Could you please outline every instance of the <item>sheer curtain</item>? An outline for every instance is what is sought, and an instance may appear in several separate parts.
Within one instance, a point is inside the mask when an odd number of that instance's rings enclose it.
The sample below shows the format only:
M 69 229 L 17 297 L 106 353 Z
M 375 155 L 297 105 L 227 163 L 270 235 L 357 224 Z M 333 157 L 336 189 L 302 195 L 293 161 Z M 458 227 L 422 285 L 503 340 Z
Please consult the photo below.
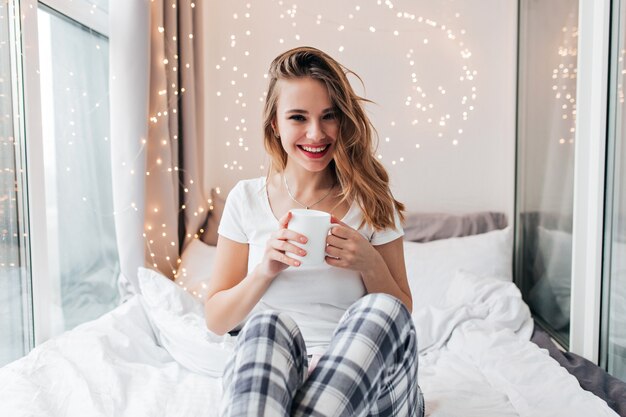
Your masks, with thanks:
M 203 123 L 202 44 L 202 2 L 162 0 L 140 1 L 113 0 L 110 7 L 111 29 L 111 124 L 115 218 L 121 265 L 120 280 L 123 292 L 132 293 L 138 291 L 136 274 L 138 266 L 149 265 L 173 279 L 180 262 L 180 255 L 190 240 L 195 238 L 206 217 L 208 205 L 202 185 L 204 127 Z
M 98 317 L 116 306 L 119 298 L 116 283 L 119 272 L 118 257 L 112 212 L 111 170 L 109 130 L 108 81 L 108 41 L 106 37 L 46 6 L 40 4 L 37 12 L 39 67 L 44 159 L 49 261 L 47 272 L 47 280 L 50 286 L 48 295 L 52 305 L 49 314 L 53 334 L 57 334 L 85 321 Z

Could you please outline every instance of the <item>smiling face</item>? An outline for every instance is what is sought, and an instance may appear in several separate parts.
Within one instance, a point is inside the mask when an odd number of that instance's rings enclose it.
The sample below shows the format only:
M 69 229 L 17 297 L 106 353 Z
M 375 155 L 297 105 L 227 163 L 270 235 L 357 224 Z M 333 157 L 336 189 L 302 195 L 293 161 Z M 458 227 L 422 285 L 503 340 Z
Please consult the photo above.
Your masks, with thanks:
M 339 125 L 336 113 L 326 88 L 322 82 L 309 77 L 279 80 L 277 86 L 279 90 L 275 119 L 273 125 L 276 132 L 280 137 L 281 144 L 288 156 L 288 164 L 296 163 L 308 171 L 317 172 L 324 170 L 333 158 L 333 153 L 339 129 Z

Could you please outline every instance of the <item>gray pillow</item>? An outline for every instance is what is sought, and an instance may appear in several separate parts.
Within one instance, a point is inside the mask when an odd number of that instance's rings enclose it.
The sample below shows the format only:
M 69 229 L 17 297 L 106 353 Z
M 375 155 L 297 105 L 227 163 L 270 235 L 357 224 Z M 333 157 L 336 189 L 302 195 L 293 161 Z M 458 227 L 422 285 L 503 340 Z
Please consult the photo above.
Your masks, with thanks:
M 404 239 L 408 241 L 421 242 L 427 242 L 436 240 L 480 234 L 495 230 L 504 229 L 507 225 L 506 213 L 496 212 L 477 212 L 475 213 L 462 214 L 434 213 L 407 213 L 405 217 L 404 230 L 405 234 Z

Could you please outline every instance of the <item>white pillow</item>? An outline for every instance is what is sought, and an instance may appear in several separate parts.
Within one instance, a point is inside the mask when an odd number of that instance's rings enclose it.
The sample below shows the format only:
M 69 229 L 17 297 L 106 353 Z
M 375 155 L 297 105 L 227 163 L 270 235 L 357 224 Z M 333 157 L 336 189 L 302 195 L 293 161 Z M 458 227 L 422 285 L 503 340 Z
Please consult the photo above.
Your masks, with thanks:
M 487 276 L 506 281 L 512 281 L 512 227 L 477 235 L 439 240 L 425 243 L 404 242 L 404 252 L 408 279 L 413 298 L 413 311 L 432 306 L 444 306 L 447 291 L 457 271 L 462 270 L 480 276 Z
M 405 259 L 409 284 L 412 292 L 414 310 L 429 305 L 441 305 L 451 281 L 457 271 L 462 270 L 481 276 L 497 277 L 503 280 L 512 281 L 512 228 L 508 227 L 504 229 L 465 237 L 444 239 L 425 243 L 404 242 Z M 182 255 L 180 272 L 175 281 L 183 289 L 194 296 L 200 303 L 205 299 L 207 284 L 217 248 L 196 239 L 191 242 Z
M 177 362 L 192 371 L 206 375 L 218 377 L 222 375 L 224 366 L 232 352 L 235 339 L 228 334 L 219 336 L 209 331 L 205 324 L 203 306 L 197 299 L 166 277 L 155 271 L 139 267 L 138 272 L 139 285 L 144 308 L 154 328 L 159 344 L 165 348 Z
M 215 258 L 217 247 L 208 245 L 199 239 L 193 239 L 185 249 L 181 257 L 181 263 L 175 281 L 178 284 L 186 291 L 202 302 L 206 299 L 207 291 L 207 285 L 210 275 L 213 262 Z

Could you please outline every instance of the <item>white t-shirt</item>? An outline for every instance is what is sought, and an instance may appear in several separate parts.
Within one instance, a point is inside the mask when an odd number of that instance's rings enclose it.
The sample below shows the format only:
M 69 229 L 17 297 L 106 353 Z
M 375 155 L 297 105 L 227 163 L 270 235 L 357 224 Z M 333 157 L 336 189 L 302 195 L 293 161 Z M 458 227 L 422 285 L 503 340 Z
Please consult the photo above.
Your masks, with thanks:
M 349 306 L 367 293 L 359 272 L 335 267 L 325 264 L 316 266 L 289 267 L 278 275 L 250 314 L 268 309 L 285 312 L 294 320 L 301 330 L 309 354 L 320 354 L 325 350 L 340 319 Z M 218 231 L 220 235 L 237 242 L 249 244 L 248 272 L 252 271 L 262 260 L 266 244 L 272 233 L 278 229 L 279 224 L 270 207 L 265 185 L 266 181 L 265 177 L 240 181 L 228 195 Z M 388 229 L 378 232 L 367 224 L 358 231 L 373 245 L 383 245 L 404 235 L 397 212 L 396 215 L 396 229 Z M 341 221 L 357 230 L 362 220 L 362 212 L 358 204 L 353 203 Z

